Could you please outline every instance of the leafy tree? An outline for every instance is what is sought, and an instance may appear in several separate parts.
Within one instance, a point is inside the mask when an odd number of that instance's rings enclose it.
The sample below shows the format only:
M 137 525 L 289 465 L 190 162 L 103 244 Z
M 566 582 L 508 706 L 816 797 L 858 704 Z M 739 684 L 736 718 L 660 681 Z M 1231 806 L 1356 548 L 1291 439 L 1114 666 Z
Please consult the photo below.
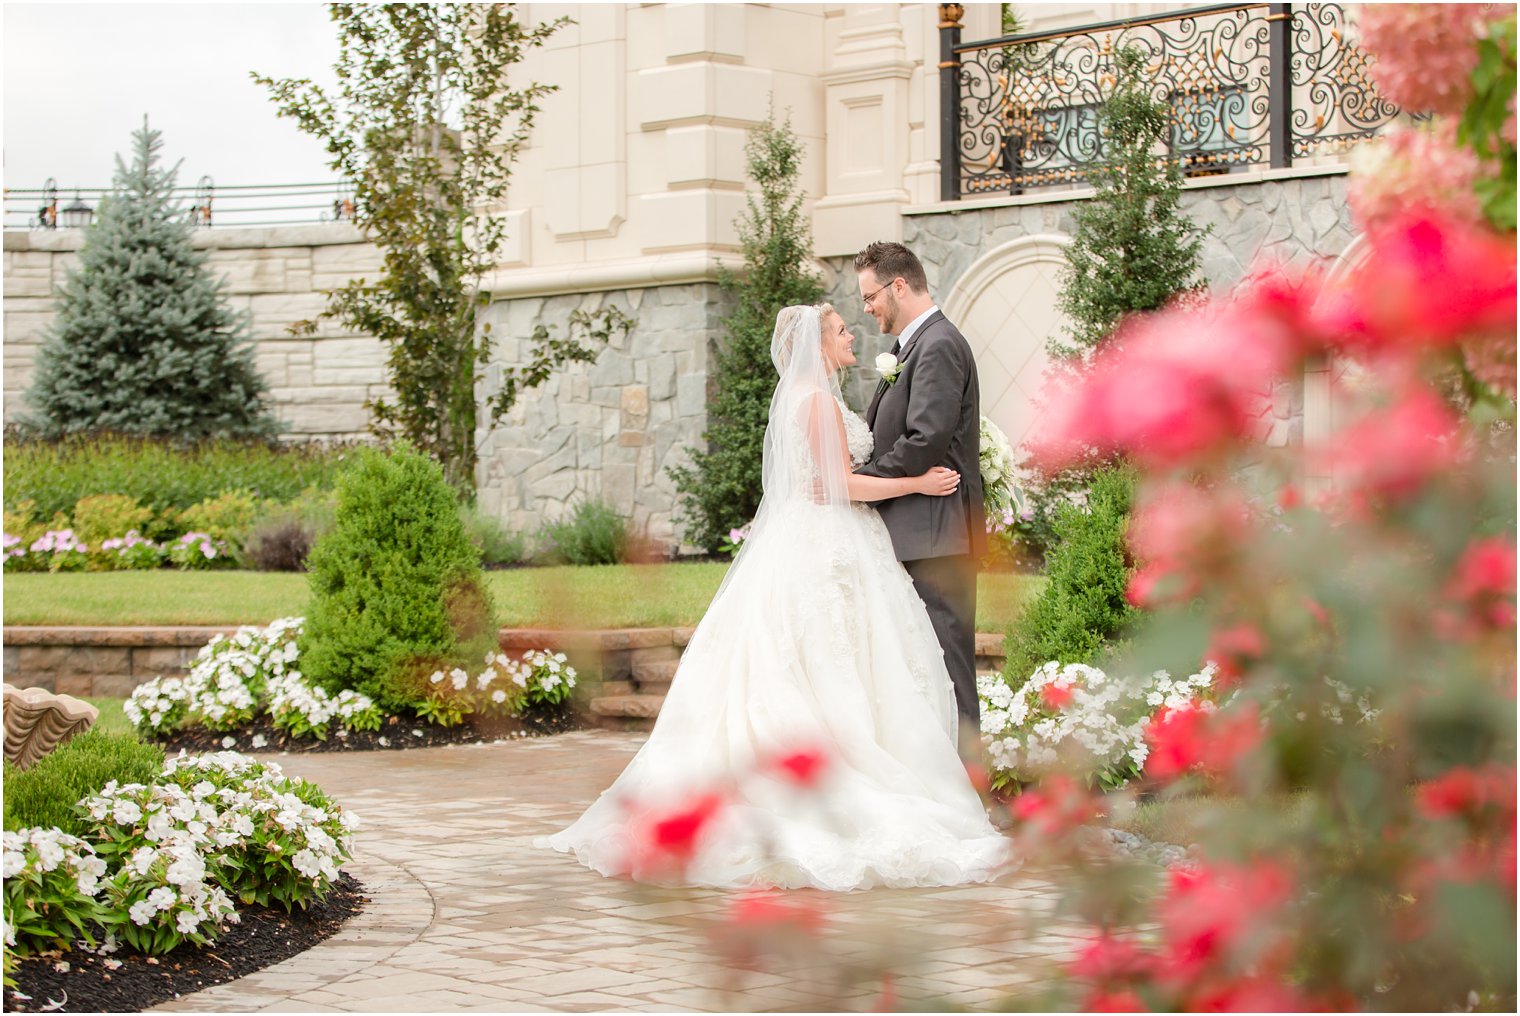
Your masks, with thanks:
M 160 167 L 161 133 L 148 127 L 133 132 L 132 165 L 117 157 L 112 194 L 102 201 L 96 222 L 87 230 L 78 269 L 70 272 L 59 296 L 56 318 L 45 339 L 28 399 L 35 414 L 23 418 L 25 428 L 49 436 L 104 431 L 192 440 L 217 437 L 272 437 L 275 427 L 263 399 L 267 388 L 255 368 L 245 319 L 226 305 L 220 280 L 206 269 L 207 255 L 191 246 L 192 227 L 173 197 L 178 167 Z
M 740 276 L 724 272 L 720 277 L 721 290 L 736 301 L 735 310 L 723 320 L 728 341 L 717 350 L 712 378 L 714 393 L 708 405 L 708 426 L 703 435 L 708 450 L 686 449 L 693 465 L 669 469 L 680 496 L 686 540 L 714 552 L 728 532 L 752 520 L 761 498 L 763 438 L 776 376 L 769 349 L 776 316 L 782 307 L 817 303 L 824 290 L 811 264 L 811 236 L 796 183 L 804 150 L 788 119 L 777 125 L 773 114 L 750 134 L 746 147 L 749 175 L 760 187 L 759 195 L 749 194 L 747 208 L 736 223 L 746 267 Z
M 323 315 L 359 332 L 375 336 L 388 346 L 388 379 L 395 397 L 371 400 L 375 432 L 400 437 L 439 460 L 451 485 L 468 496 L 474 493 L 478 430 L 493 427 L 524 392 L 540 385 L 563 363 L 595 360 L 597 350 L 575 338 L 555 339 L 541 330 L 526 364 L 504 370 L 499 386 L 480 401 L 492 348 L 491 326 L 476 321 L 476 309 L 489 298 L 480 288 L 507 236 L 503 218 L 492 213 L 505 198 L 511 163 L 531 130 L 539 101 L 554 85 L 510 85 L 511 69 L 569 19 L 525 26 L 508 4 L 330 4 L 341 40 L 336 95 L 305 79 L 253 78 L 269 89 L 282 114 L 325 143 L 332 166 L 355 186 L 355 223 L 381 251 L 384 269 L 378 279 L 357 279 L 331 292 Z M 623 324 L 605 312 L 603 334 Z
M 1179 209 L 1182 175 L 1175 159 L 1157 159 L 1156 146 L 1168 140 L 1170 112 L 1167 104 L 1153 97 L 1143 73 L 1145 56 L 1129 47 L 1117 53 L 1114 87 L 1098 112 L 1098 124 L 1107 158 L 1088 172 L 1097 194 L 1074 211 L 1076 227 L 1066 253 L 1067 264 L 1062 271 L 1059 307 L 1069 319 L 1070 344 L 1051 339 L 1050 354 L 1064 361 L 1081 360 L 1107 340 L 1125 314 L 1159 309 L 1182 293 L 1201 290 L 1206 283 L 1199 275 L 1199 253 L 1206 230 L 1200 230 Z

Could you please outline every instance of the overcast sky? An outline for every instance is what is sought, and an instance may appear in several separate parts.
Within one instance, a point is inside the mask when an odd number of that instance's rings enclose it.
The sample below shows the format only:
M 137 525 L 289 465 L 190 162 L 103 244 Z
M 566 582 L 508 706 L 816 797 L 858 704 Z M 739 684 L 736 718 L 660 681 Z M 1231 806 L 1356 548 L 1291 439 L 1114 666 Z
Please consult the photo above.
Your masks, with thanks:
M 3 173 L 7 188 L 33 188 L 54 177 L 66 202 L 70 186 L 109 186 L 116 152 L 125 153 L 144 113 L 163 134 L 165 160 L 182 160 L 179 183 L 190 186 L 207 174 L 219 185 L 320 182 L 335 180 L 318 142 L 300 133 L 290 120 L 278 118 L 264 90 L 249 79 L 250 70 L 277 77 L 308 77 L 330 86 L 337 49 L 335 30 L 322 4 L 129 4 L 6 3 L 2 11 L 4 44 Z

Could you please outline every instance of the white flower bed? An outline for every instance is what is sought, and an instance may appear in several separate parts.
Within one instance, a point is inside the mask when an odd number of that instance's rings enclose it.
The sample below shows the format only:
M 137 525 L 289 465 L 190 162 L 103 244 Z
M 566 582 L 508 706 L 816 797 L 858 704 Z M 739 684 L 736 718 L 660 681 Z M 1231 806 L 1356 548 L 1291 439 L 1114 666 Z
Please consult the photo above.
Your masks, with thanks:
M 1012 688 L 998 675 L 984 675 L 977 679 L 982 711 L 982 733 L 992 764 L 994 786 L 1033 782 L 1057 768 L 1084 768 L 1094 781 L 1116 787 L 1139 773 L 1150 752 L 1143 733 L 1148 719 L 1159 707 L 1182 707 L 1212 689 L 1217 668 L 1211 663 L 1200 672 L 1178 680 L 1163 670 L 1144 678 L 1113 677 L 1092 666 L 1051 661 L 1038 668 L 1017 690 Z
M 274 620 L 268 627 L 243 626 L 231 635 L 216 635 L 200 652 L 186 677 L 161 677 L 138 686 L 124 705 L 124 713 L 139 731 L 154 736 L 176 729 L 188 721 L 201 723 L 213 731 L 233 730 L 253 720 L 261 708 L 267 708 L 274 724 L 296 736 L 312 736 L 325 739 L 334 720 L 351 730 L 378 730 L 383 716 L 369 697 L 347 690 L 334 697 L 307 682 L 297 667 L 298 641 L 304 621 L 301 616 Z
M 473 678 L 462 668 L 435 672 L 429 677 L 430 705 L 434 713 L 453 718 L 453 723 L 471 712 L 518 717 L 530 706 L 555 706 L 568 700 L 576 684 L 577 674 L 563 653 L 552 653 L 546 650 L 528 650 L 515 659 L 503 653 L 486 653 L 484 670 Z

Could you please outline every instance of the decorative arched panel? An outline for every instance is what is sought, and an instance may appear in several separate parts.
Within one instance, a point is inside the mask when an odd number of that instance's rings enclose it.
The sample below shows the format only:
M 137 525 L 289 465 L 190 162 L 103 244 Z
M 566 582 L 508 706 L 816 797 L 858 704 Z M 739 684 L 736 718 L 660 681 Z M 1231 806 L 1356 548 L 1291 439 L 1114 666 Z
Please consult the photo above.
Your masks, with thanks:
M 1065 318 L 1057 308 L 1059 272 L 1065 263 L 1064 249 L 1070 238 L 1058 233 L 1025 237 L 998 246 L 974 262 L 945 295 L 941 306 L 948 318 L 958 326 L 971 345 L 978 366 L 982 412 L 1002 428 L 1015 448 L 1031 435 L 1039 417 L 1036 404 L 1048 363 L 1047 342 L 1063 333 Z

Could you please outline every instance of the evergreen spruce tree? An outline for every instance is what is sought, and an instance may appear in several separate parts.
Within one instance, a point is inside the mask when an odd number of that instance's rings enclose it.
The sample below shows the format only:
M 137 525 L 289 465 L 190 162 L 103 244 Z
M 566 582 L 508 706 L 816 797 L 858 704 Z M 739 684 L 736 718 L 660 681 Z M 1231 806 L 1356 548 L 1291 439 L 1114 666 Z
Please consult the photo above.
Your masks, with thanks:
M 1049 352 L 1063 361 L 1082 360 L 1101 346 L 1127 313 L 1159 309 L 1180 294 L 1202 289 L 1206 281 L 1199 276 L 1199 253 L 1206 230 L 1201 230 L 1179 210 L 1182 176 L 1176 161 L 1159 162 L 1155 147 L 1168 138 L 1169 107 L 1151 95 L 1144 74 L 1144 57 L 1136 49 L 1122 49 L 1116 56 L 1115 86 L 1097 114 L 1106 159 L 1088 173 L 1097 195 L 1074 211 L 1076 227 L 1066 253 L 1067 264 L 1062 273 L 1059 306 L 1069 320 L 1070 344 L 1052 338 Z
M 192 228 L 172 197 L 178 167 L 159 167 L 160 132 L 149 128 L 145 117 L 143 128 L 133 133 L 133 157 L 130 167 L 118 156 L 112 194 L 101 202 L 97 222 L 87 231 L 78 269 L 69 273 L 58 301 L 55 321 L 45 339 L 28 399 L 34 412 L 23 420 L 27 427 L 50 437 L 97 430 L 190 440 L 217 437 L 273 436 L 276 427 L 263 402 L 266 386 L 255 368 L 245 319 L 233 312 L 223 298 L 221 282 L 206 269 L 206 255 L 191 246 Z
M 725 273 L 719 278 L 723 291 L 737 301 L 734 311 L 722 321 L 729 338 L 716 354 L 712 376 L 714 392 L 708 404 L 708 426 L 703 436 L 707 451 L 687 448 L 693 466 L 669 469 L 679 491 L 685 539 L 713 552 L 732 529 L 751 521 L 761 500 L 763 436 L 777 376 L 769 351 L 776 315 L 785 306 L 818 303 L 824 290 L 811 265 L 811 238 L 797 185 L 803 149 L 788 120 L 777 126 L 773 115 L 751 133 L 746 148 L 749 176 L 760 185 L 760 196 L 749 195 L 747 210 L 736 223 L 746 266 L 741 277 Z

